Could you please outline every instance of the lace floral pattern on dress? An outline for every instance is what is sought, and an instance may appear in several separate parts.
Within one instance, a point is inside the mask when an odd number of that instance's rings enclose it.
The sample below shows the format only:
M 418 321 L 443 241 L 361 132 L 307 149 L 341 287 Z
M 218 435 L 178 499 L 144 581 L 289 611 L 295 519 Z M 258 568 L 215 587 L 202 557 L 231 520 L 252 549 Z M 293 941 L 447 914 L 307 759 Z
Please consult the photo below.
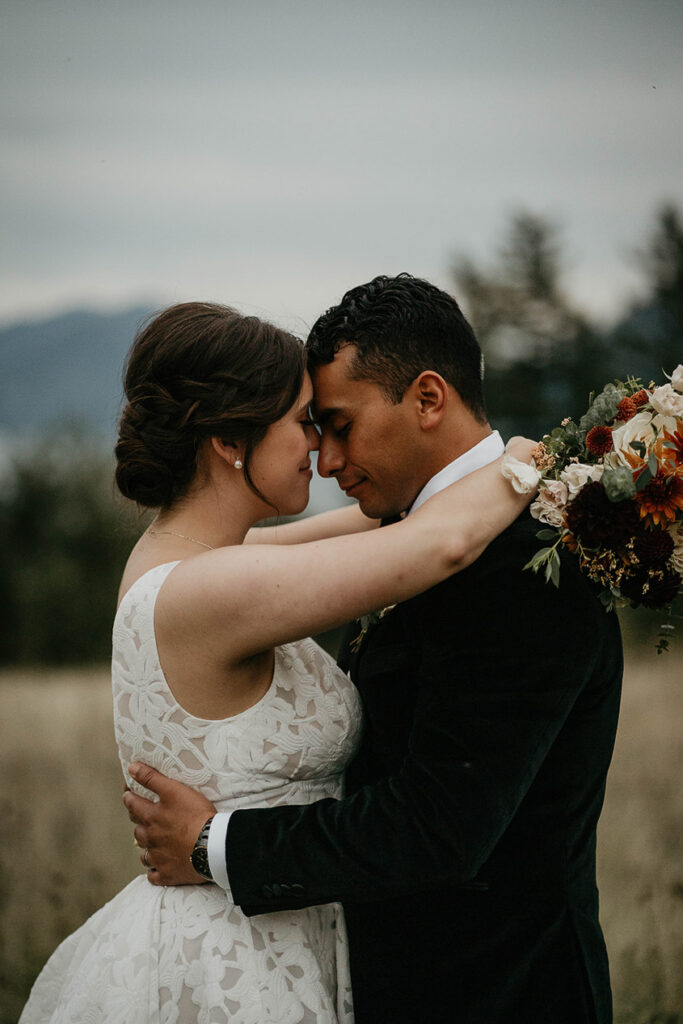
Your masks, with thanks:
M 353 1018 L 343 911 L 337 904 L 247 918 L 217 885 L 154 888 L 144 876 L 137 878 L 60 946 L 38 979 L 20 1024 L 94 1022 L 131 1024 L 351 1024 Z M 154 604 L 161 586 L 177 562 L 156 567 L 137 581 L 122 601 L 114 623 L 112 672 L 115 730 L 124 775 L 131 760 L 141 760 L 198 789 L 221 810 L 282 804 L 301 804 L 343 795 L 343 772 L 358 743 L 361 724 L 360 700 L 350 680 L 311 639 L 277 647 L 272 685 L 257 704 L 229 720 L 205 720 L 186 713 L 175 700 L 161 670 L 153 627 Z M 150 795 L 125 775 L 130 787 Z

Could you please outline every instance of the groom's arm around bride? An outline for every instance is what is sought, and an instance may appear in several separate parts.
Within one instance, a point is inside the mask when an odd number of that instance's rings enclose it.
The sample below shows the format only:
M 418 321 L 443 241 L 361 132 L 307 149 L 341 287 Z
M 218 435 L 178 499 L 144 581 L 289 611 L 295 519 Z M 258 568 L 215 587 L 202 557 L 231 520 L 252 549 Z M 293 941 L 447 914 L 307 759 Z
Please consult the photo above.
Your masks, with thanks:
M 536 524 L 526 515 L 503 534 L 468 570 L 394 610 L 375 627 L 354 662 L 354 677 L 363 696 L 368 731 L 349 781 L 352 791 L 343 802 L 235 813 L 227 841 L 229 877 L 234 897 L 248 913 L 340 899 L 346 906 L 357 1007 L 362 1009 L 366 989 L 369 1007 L 419 1005 L 421 988 L 440 1004 L 463 1007 L 463 1021 L 605 1021 L 610 1020 L 608 965 L 599 923 L 595 867 L 595 834 L 617 722 L 622 664 L 618 624 L 591 594 L 572 557 L 566 557 L 559 591 L 521 569 L 536 548 Z M 393 965 L 384 985 L 377 963 Z

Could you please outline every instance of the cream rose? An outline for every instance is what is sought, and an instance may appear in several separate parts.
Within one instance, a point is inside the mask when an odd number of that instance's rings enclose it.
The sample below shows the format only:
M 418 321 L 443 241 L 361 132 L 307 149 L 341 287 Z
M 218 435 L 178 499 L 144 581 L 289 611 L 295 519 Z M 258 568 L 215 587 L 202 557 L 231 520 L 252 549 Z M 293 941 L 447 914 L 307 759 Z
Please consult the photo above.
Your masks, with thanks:
M 555 528 L 561 528 L 563 524 L 563 512 L 568 500 L 568 488 L 562 481 L 554 480 L 545 480 L 541 485 L 538 497 L 530 506 L 530 511 L 533 517 Z
M 679 417 L 683 416 L 683 395 L 670 384 L 668 383 L 653 390 L 650 400 L 650 403 L 657 413 L 667 417 Z
M 683 392 L 683 364 L 679 364 L 673 372 L 671 379 L 671 384 L 676 391 Z
M 506 453 L 503 458 L 501 469 L 503 476 L 510 481 L 515 491 L 521 494 L 529 494 L 537 489 L 541 476 L 533 463 L 529 464 L 521 461 Z
M 638 413 L 625 423 L 613 430 L 612 437 L 614 452 L 614 458 L 610 452 L 610 457 L 613 464 L 631 466 L 626 456 L 636 454 L 630 442 L 643 442 L 649 452 L 655 438 L 655 426 L 661 431 L 664 427 L 671 431 L 675 430 L 676 417 L 658 414 L 653 417 L 651 412 L 645 410 Z
M 595 481 L 599 481 L 604 471 L 604 465 L 590 465 L 579 463 L 571 463 L 562 471 L 560 479 L 566 486 L 568 490 L 568 501 L 572 501 L 588 480 Z

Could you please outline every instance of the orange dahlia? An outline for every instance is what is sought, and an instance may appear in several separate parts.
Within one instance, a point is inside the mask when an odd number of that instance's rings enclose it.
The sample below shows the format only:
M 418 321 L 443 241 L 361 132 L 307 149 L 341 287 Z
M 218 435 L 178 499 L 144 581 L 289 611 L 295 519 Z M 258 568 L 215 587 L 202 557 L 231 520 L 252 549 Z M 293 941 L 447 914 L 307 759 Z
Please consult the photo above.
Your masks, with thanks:
M 633 401 L 637 408 L 639 408 L 648 403 L 650 399 L 650 395 L 648 391 L 644 389 L 643 388 L 630 397 L 632 401 Z
M 588 450 L 597 457 L 602 456 L 613 449 L 612 429 L 607 426 L 595 426 L 587 433 L 585 442 Z
M 617 421 L 621 421 L 625 422 L 632 418 L 637 413 L 638 406 L 632 398 L 628 397 L 625 397 L 619 402 L 618 406 Z
M 639 506 L 640 515 L 647 525 L 660 526 L 675 521 L 677 514 L 683 511 L 683 479 L 676 475 L 669 475 L 660 469 L 655 476 L 643 490 L 636 494 L 635 499 Z

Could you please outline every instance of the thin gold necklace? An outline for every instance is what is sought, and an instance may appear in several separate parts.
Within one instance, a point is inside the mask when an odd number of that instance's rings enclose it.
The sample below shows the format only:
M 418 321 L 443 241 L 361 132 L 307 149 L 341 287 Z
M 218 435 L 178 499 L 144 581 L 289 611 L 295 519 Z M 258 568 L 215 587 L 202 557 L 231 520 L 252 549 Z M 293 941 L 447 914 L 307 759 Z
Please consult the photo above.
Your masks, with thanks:
M 151 528 L 148 528 L 147 532 L 151 535 L 155 536 L 164 535 L 171 535 L 190 541 L 210 550 L 215 550 L 213 546 L 199 540 L 186 535 L 184 535 L 175 531 L 165 530 L 158 531 Z

